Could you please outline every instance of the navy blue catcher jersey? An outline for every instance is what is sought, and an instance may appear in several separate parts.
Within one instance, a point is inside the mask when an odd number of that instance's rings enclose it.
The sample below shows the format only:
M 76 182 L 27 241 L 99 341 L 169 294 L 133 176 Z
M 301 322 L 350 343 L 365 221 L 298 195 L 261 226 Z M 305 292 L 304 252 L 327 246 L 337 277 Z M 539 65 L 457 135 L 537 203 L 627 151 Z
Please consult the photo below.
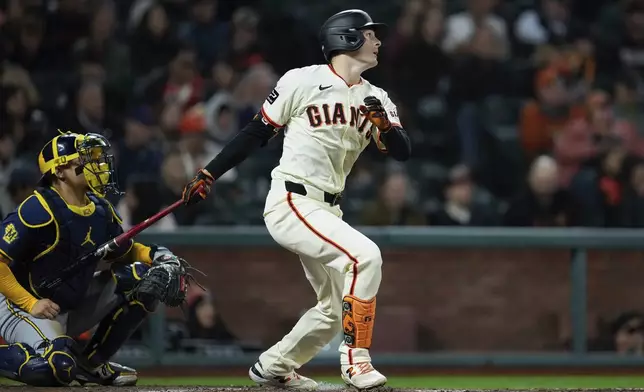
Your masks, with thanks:
M 69 206 L 53 188 L 38 188 L 35 192 L 20 204 L 17 209 L 8 215 L 2 223 L 2 238 L 0 242 L 0 253 L 10 261 L 10 268 L 20 284 L 37 298 L 49 298 L 60 306 L 62 311 L 73 309 L 79 305 L 88 289 L 99 260 L 95 258 L 76 274 L 67 280 L 51 293 L 39 293 L 36 288 L 44 280 L 56 278 L 62 269 L 82 256 L 94 250 L 99 246 L 122 233 L 121 220 L 114 208 L 108 201 L 91 193 L 87 193 L 88 203 L 85 207 Z M 131 249 L 134 241 L 130 241 L 107 257 L 111 259 L 123 256 Z

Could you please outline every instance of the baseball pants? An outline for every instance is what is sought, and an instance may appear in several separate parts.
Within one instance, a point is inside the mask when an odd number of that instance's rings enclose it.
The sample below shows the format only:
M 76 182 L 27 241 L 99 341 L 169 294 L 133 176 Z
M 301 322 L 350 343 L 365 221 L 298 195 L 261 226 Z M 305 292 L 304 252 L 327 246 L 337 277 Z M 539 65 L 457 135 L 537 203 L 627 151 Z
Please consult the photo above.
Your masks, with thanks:
M 8 344 L 19 343 L 24 343 L 30 346 L 38 353 L 42 354 L 47 347 L 48 342 L 62 335 L 77 336 L 94 327 L 120 303 L 120 297 L 115 293 L 116 283 L 108 271 L 96 272 L 86 295 L 81 305 L 75 310 L 60 314 L 53 320 L 35 318 L 20 308 L 0 294 L 0 334 Z
M 286 191 L 283 181 L 273 180 L 266 202 L 264 217 L 268 231 L 277 243 L 298 255 L 307 277 L 317 296 L 317 304 L 306 312 L 284 338 L 261 355 L 259 359 L 264 369 L 273 374 L 284 375 L 308 362 L 342 330 L 342 303 L 345 295 L 351 295 L 363 300 L 374 299 L 380 287 L 382 259 L 380 250 L 374 242 L 342 220 L 342 212 L 339 206 L 333 206 L 324 202 L 323 192 L 307 186 L 307 197 Z M 367 348 L 351 348 L 343 342 L 339 347 L 341 365 L 372 361 Z

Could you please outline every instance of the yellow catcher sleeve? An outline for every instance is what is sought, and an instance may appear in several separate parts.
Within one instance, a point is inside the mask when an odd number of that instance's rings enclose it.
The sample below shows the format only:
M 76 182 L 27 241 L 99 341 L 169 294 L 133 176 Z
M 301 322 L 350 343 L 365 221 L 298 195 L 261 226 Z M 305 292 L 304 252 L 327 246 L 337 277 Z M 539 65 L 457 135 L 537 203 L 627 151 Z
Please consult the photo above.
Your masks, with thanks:
M 132 248 L 129 253 L 130 258 L 133 262 L 138 261 L 143 262 L 147 264 L 152 264 L 152 260 L 150 256 L 151 248 L 147 246 L 140 243 L 135 242 Z
M 0 291 L 4 296 L 24 310 L 30 312 L 35 304 L 38 300 L 18 283 L 14 275 L 7 264 L 4 262 L 0 262 Z

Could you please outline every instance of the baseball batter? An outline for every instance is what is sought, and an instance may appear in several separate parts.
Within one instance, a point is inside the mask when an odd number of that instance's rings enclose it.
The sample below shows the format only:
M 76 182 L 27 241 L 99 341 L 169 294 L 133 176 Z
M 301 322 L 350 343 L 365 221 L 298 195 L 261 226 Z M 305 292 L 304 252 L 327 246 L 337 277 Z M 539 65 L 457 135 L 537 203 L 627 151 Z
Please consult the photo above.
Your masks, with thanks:
M 264 145 L 281 129 L 285 132 L 283 151 L 279 164 L 272 172 L 272 184 L 266 200 L 264 216 L 267 228 L 276 242 L 299 256 L 306 275 L 317 295 L 318 304 L 304 314 L 291 331 L 280 341 L 261 355 L 257 363 L 250 368 L 249 377 L 257 383 L 299 389 L 316 389 L 317 382 L 299 375 L 294 371 L 310 360 L 342 330 L 345 337 L 340 349 L 341 375 L 346 383 L 361 390 L 385 384 L 387 379 L 371 365 L 370 348 L 375 320 L 376 298 L 381 280 L 381 252 L 375 243 L 343 221 L 339 204 L 347 177 L 360 154 L 373 139 L 381 151 L 400 161 L 408 160 L 411 153 L 410 142 L 399 120 L 396 107 L 385 92 L 361 77 L 363 72 L 377 65 L 379 51 L 386 28 L 384 24 L 374 23 L 368 14 L 360 10 L 346 10 L 330 17 L 321 28 L 320 37 L 323 52 L 328 63 L 290 70 L 282 76 L 256 116 L 184 189 L 184 200 L 189 204 L 205 198 L 213 182 L 227 171 L 241 162 L 255 149 Z M 204 185 L 204 191 L 196 192 L 199 185 Z

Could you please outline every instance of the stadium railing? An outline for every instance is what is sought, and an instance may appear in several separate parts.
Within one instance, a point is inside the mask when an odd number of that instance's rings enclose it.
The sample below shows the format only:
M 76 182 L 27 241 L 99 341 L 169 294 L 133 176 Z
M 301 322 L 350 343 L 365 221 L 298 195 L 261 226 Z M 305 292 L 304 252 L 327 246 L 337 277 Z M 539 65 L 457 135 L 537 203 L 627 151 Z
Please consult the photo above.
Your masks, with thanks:
M 504 352 L 478 353 L 456 352 L 424 353 L 397 353 L 378 355 L 374 362 L 382 365 L 403 366 L 524 366 L 528 367 L 549 366 L 644 366 L 644 357 L 615 355 L 611 353 L 590 353 L 587 349 L 588 332 L 587 287 L 588 250 L 644 251 L 644 231 L 635 229 L 547 228 L 506 228 L 372 227 L 357 228 L 372 239 L 383 249 L 429 249 L 433 248 L 478 249 L 555 249 L 569 251 L 570 301 L 572 332 L 572 348 L 570 352 L 542 353 Z M 218 352 L 215 346 L 209 355 L 165 352 L 165 341 L 164 312 L 155 312 L 144 337 L 150 350 L 131 350 L 117 354 L 120 360 L 139 367 L 164 365 L 179 366 L 239 366 L 252 364 L 256 357 L 255 353 L 249 354 L 223 347 Z M 278 247 L 264 227 L 186 227 L 174 232 L 157 231 L 150 229 L 139 236 L 139 241 L 163 244 L 169 247 L 243 248 L 262 247 Z M 337 363 L 337 355 L 322 355 L 312 361 L 311 365 L 332 366 Z

